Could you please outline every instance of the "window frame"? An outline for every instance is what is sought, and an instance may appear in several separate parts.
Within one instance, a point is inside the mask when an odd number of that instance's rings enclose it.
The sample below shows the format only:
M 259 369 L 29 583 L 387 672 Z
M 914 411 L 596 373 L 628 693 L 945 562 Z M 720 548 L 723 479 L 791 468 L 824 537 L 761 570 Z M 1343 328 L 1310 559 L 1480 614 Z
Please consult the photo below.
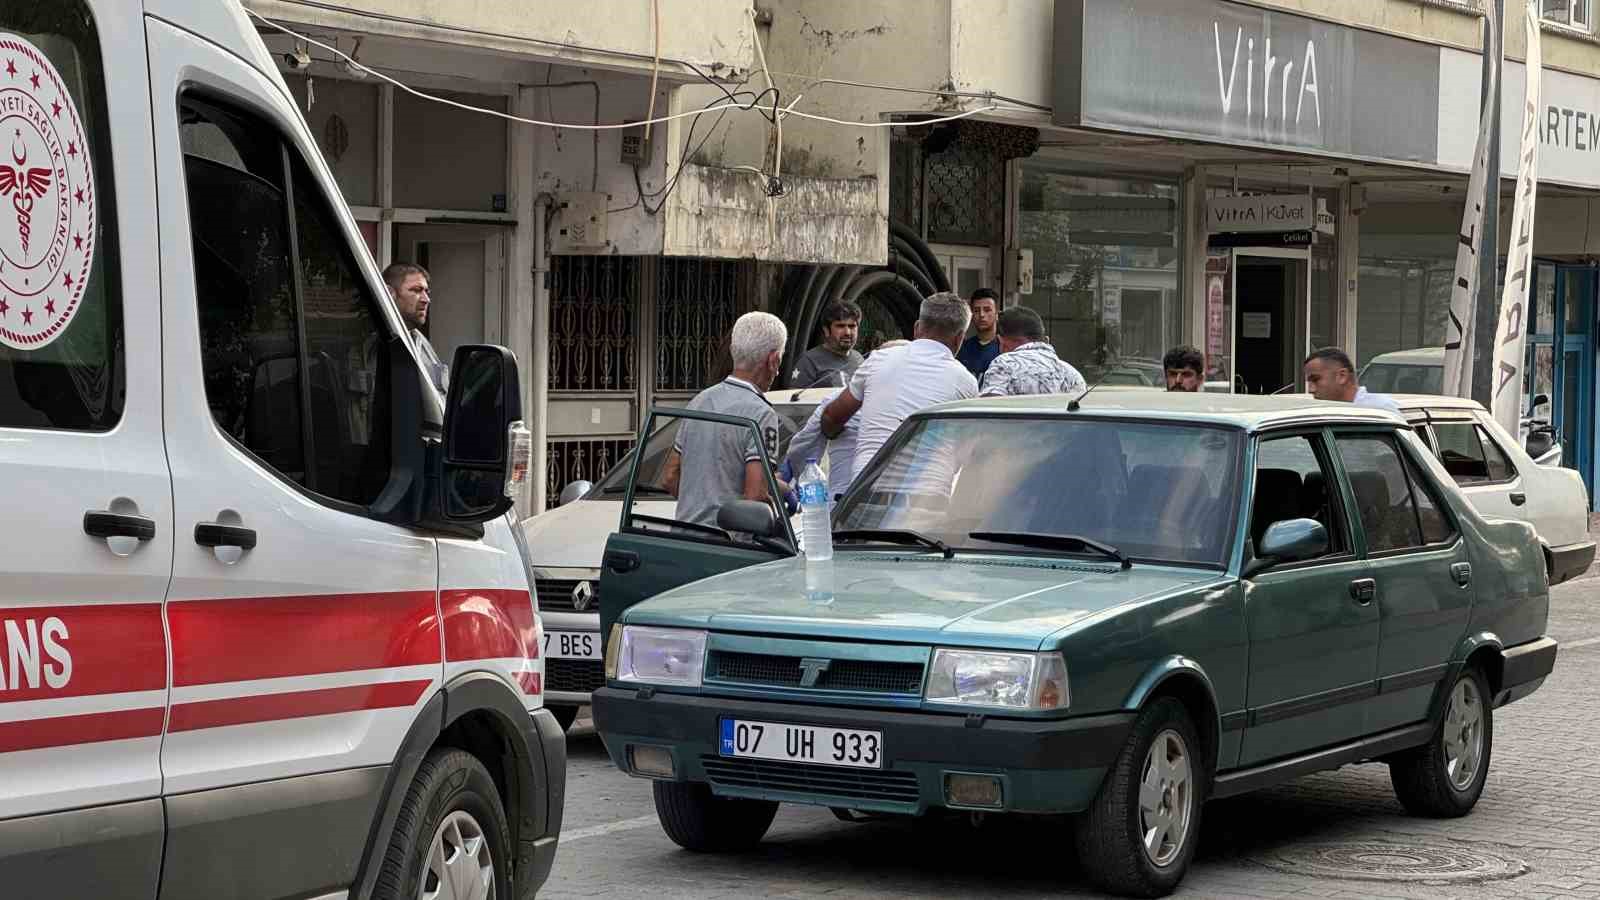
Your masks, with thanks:
M 1474 415 L 1475 424 L 1477 428 L 1481 442 L 1486 442 L 1497 450 L 1506 462 L 1508 473 L 1508 477 L 1501 481 L 1490 483 L 1506 485 L 1514 483 L 1521 478 L 1521 472 L 1517 464 L 1514 454 L 1500 440 L 1493 429 L 1486 423 L 1484 415 L 1480 413 Z
M 1344 479 L 1342 462 L 1334 451 L 1329 428 L 1320 426 L 1294 426 L 1257 432 L 1250 457 L 1248 514 L 1244 521 L 1242 538 L 1250 551 L 1245 559 L 1246 566 L 1258 558 L 1249 535 L 1254 511 L 1256 480 L 1259 467 L 1261 445 L 1272 440 L 1306 437 L 1310 440 L 1324 477 L 1329 483 L 1330 515 L 1343 530 L 1346 550 L 1309 559 L 1275 565 L 1267 572 L 1294 571 L 1329 565 L 1346 564 L 1359 561 L 1360 555 L 1356 541 L 1348 499 L 1342 486 Z
M 180 139 L 185 101 L 192 97 L 223 112 L 247 117 L 270 132 L 278 148 L 277 161 L 283 180 L 283 217 L 289 261 L 290 293 L 294 304 L 295 318 L 297 402 L 300 408 L 300 446 L 308 483 L 316 478 L 315 430 L 311 419 L 312 401 L 305 319 L 305 287 L 300 261 L 295 164 L 298 160 L 306 175 L 320 190 L 322 204 L 332 206 L 315 166 L 289 130 L 280 127 L 272 113 L 244 99 L 197 83 L 184 86 L 174 99 Z M 328 495 L 289 476 L 223 428 L 208 411 L 209 427 L 266 473 L 309 499 L 337 511 L 390 523 L 394 517 L 381 515 L 373 508 L 392 488 L 395 472 L 405 458 L 394 434 L 395 410 L 390 411 L 390 426 L 384 439 L 390 442 L 388 483 L 368 505 Z M 354 263 L 354 268 L 372 304 L 381 354 L 398 339 L 382 309 L 382 296 L 374 291 L 345 232 L 334 222 L 330 227 Z M 204 374 L 204 338 L 198 318 L 194 338 L 201 351 L 202 378 Z M 389 387 L 391 404 L 399 400 L 395 387 L 400 373 L 391 372 Z M 185 216 L 190 215 L 189 184 L 186 176 L 183 181 Z M 185 224 L 192 243 L 195 224 L 189 217 Z M 189 157 L 180 144 L 175 148 L 181 162 Z M 197 306 L 201 300 L 196 282 L 194 299 Z
M 1486 473 L 1490 470 L 1486 443 L 1493 448 L 1505 461 L 1508 473 L 1506 477 L 1498 479 L 1487 477 L 1483 479 L 1464 482 L 1457 480 L 1452 474 L 1452 481 L 1461 489 L 1503 486 L 1516 482 L 1520 478 L 1520 473 L 1511 454 L 1497 440 L 1475 415 L 1466 417 L 1430 418 L 1429 427 L 1434 430 L 1441 426 L 1466 427 L 1475 435 L 1483 455 Z M 1437 440 L 1431 447 L 1436 459 L 1444 464 Z
M 1567 8 L 1564 17 L 1547 13 L 1543 2 L 1540 3 L 1539 15 L 1541 23 L 1586 34 L 1593 34 L 1592 0 L 1567 0 Z
M 1453 509 L 1439 491 L 1432 490 L 1429 484 L 1423 485 L 1449 527 L 1449 534 L 1443 541 L 1429 543 L 1426 538 L 1415 497 L 1416 483 L 1412 473 L 1413 468 L 1419 471 L 1426 467 L 1410 456 L 1404 441 L 1400 439 L 1396 429 L 1354 426 L 1333 429 L 1334 446 L 1337 450 L 1339 438 L 1379 438 L 1390 445 L 1400 462 L 1420 543 L 1412 546 L 1379 550 L 1372 550 L 1366 525 L 1362 520 L 1361 558 L 1365 560 L 1385 559 L 1412 554 L 1436 552 L 1454 547 L 1460 540 L 1461 530 Z M 1339 457 L 1340 468 L 1352 500 L 1355 492 L 1341 451 Z

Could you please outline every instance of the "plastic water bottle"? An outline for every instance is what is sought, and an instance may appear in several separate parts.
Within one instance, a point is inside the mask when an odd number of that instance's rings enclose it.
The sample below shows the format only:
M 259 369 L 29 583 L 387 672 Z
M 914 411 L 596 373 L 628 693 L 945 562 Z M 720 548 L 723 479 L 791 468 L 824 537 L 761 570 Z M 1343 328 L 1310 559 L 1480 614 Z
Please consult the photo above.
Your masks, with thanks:
M 831 560 L 833 555 L 831 536 L 831 519 L 827 480 L 814 458 L 809 460 L 801 473 L 799 487 L 804 551 L 808 564 Z

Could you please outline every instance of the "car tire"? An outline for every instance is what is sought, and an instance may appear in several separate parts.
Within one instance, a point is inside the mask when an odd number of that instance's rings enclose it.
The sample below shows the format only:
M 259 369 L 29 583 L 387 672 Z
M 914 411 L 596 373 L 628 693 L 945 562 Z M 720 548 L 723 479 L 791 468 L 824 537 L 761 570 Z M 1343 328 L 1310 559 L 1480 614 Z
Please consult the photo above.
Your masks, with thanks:
M 1398 754 L 1389 761 L 1391 780 L 1397 797 L 1406 810 L 1414 815 L 1438 818 L 1460 817 L 1472 810 L 1484 790 L 1492 753 L 1492 698 L 1482 669 L 1474 667 L 1460 673 L 1450 688 L 1441 720 L 1426 744 Z
M 1143 708 L 1091 806 L 1075 821 L 1075 836 L 1080 863 L 1091 881 L 1102 890 L 1124 896 L 1157 897 L 1170 893 L 1183 879 L 1197 847 L 1201 810 L 1209 788 L 1210 774 L 1205 768 L 1205 753 L 1192 720 L 1181 701 L 1164 696 Z M 1146 834 L 1157 840 L 1154 851 L 1147 846 Z
M 761 841 L 775 817 L 779 804 L 774 801 L 716 797 L 705 783 L 656 781 L 653 785 L 655 805 L 659 822 L 667 836 L 682 848 L 698 852 L 737 852 L 751 849 Z
M 475 756 L 460 750 L 441 748 L 430 753 L 420 765 L 401 806 L 372 896 L 386 900 L 411 900 L 435 889 L 441 879 L 492 878 L 495 898 L 514 897 L 510 831 L 498 790 L 489 772 Z
M 568 731 L 577 719 L 580 708 L 576 706 L 547 706 L 547 708 L 564 733 Z

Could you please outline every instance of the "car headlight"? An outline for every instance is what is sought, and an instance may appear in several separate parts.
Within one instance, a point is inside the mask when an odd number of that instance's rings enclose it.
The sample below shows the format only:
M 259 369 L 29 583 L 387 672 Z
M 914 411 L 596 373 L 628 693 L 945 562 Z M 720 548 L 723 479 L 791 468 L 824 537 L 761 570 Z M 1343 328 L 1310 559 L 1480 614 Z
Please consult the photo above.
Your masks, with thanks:
M 622 682 L 698 687 L 702 681 L 704 655 L 707 635 L 705 631 L 671 628 L 659 628 L 624 625 L 615 659 L 615 679 Z
M 932 668 L 925 692 L 925 702 L 1007 710 L 1041 711 L 1063 709 L 1069 705 L 1068 679 L 1064 660 L 1060 653 L 1023 653 L 946 649 L 935 649 Z

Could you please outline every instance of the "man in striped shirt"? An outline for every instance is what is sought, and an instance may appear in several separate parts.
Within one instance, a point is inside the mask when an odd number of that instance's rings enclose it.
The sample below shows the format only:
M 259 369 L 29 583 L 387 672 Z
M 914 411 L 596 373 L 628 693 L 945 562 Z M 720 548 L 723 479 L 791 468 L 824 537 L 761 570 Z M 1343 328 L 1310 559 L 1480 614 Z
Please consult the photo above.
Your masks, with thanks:
M 1087 388 L 1085 379 L 1075 368 L 1058 357 L 1052 345 L 1047 342 L 1043 322 L 1036 312 L 1026 307 L 1016 306 L 1005 310 L 999 314 L 998 331 L 1002 352 L 986 370 L 978 394 L 983 397 L 1065 393 L 1078 394 Z

